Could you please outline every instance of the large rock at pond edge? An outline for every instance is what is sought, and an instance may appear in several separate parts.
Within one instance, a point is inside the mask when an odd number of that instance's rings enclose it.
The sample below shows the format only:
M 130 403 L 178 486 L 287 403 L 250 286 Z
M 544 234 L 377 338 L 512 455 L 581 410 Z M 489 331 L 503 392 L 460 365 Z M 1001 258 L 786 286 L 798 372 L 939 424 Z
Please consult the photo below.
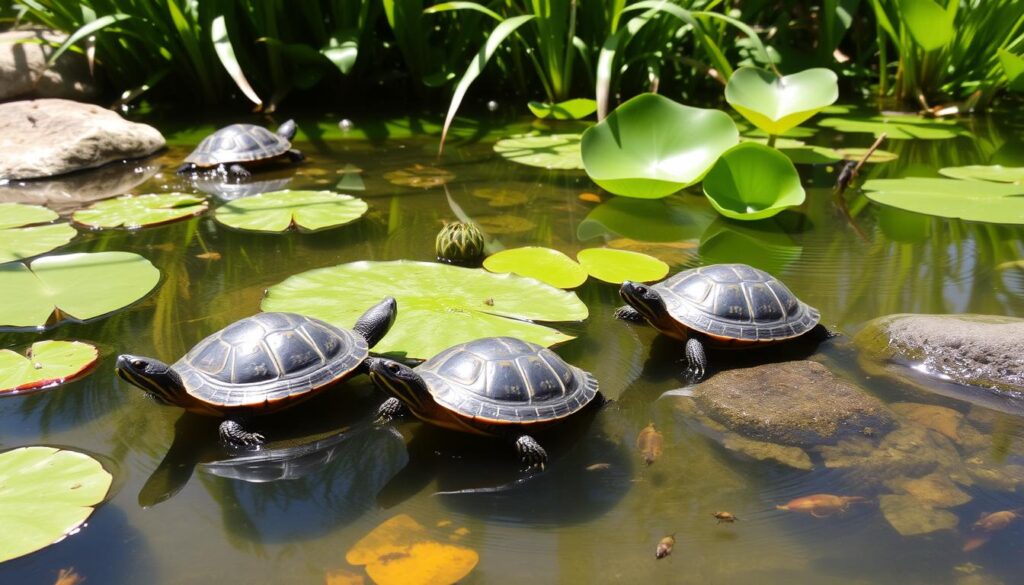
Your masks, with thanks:
M 838 378 L 822 365 L 811 361 L 793 361 L 720 372 L 694 388 L 694 400 L 708 416 L 727 427 L 748 437 L 769 442 L 794 445 L 810 445 L 834 442 L 843 434 L 863 432 L 867 429 L 877 430 L 890 426 L 892 418 L 884 404 L 854 385 Z
M 0 104 L 0 170 L 0 179 L 14 180 L 48 177 L 99 166 L 114 161 L 144 157 L 164 147 L 165 141 L 161 133 L 151 126 L 127 121 L 115 112 L 91 105 L 56 98 Z
M 21 97 L 87 99 L 97 95 L 97 88 L 89 71 L 87 61 L 82 54 L 71 51 L 65 52 L 52 67 L 47 67 L 47 61 L 58 46 L 66 40 L 67 36 L 52 31 L 38 30 L 19 30 L 0 33 L 0 101 Z
M 923 366 L 928 373 L 941 377 L 947 377 L 956 383 L 1024 393 L 1024 319 L 984 315 L 942 315 L 896 314 L 878 318 L 870 322 L 854 337 L 854 342 L 861 351 L 861 359 L 870 359 L 883 363 L 898 363 Z

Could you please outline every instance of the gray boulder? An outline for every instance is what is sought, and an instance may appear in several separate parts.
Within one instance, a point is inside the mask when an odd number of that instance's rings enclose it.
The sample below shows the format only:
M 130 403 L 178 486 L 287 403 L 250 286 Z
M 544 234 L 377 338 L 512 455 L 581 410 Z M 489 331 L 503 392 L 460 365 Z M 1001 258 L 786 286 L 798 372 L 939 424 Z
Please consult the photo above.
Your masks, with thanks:
M 68 37 L 59 33 L 43 30 L 19 30 L 0 33 L 0 101 L 21 97 L 62 98 L 86 100 L 98 94 L 96 85 L 89 71 L 86 59 L 82 54 L 68 51 L 63 54 L 52 67 L 47 67 L 47 61 L 56 49 Z
M 59 175 L 85 169 L 98 167 L 110 162 L 147 156 L 163 148 L 166 142 L 160 132 L 151 126 L 127 121 L 115 112 L 93 105 L 58 99 L 41 99 L 0 104 L 0 128 L 5 129 L 0 135 L 0 180 L 32 179 Z

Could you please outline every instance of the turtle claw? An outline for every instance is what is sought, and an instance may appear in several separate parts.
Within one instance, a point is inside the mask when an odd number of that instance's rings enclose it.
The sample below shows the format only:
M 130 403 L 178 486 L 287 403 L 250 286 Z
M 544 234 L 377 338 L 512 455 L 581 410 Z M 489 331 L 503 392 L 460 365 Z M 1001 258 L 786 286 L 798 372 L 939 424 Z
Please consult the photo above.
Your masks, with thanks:
M 220 435 L 223 442 L 230 447 L 240 449 L 248 449 L 255 450 L 259 448 L 266 440 L 265 436 L 259 433 L 254 433 L 245 431 L 239 422 L 232 420 L 225 420 L 220 426 Z
M 644 320 L 641 314 L 632 307 L 627 304 L 616 309 L 614 313 L 614 318 L 621 320 L 635 322 L 641 322 Z
M 383 402 L 378 409 L 374 424 L 380 426 L 384 426 L 393 422 L 396 418 L 401 417 L 404 413 L 404 405 L 399 399 L 392 397 Z
M 527 435 L 516 438 L 515 445 L 523 466 L 523 470 L 528 472 L 533 471 L 543 471 L 547 462 L 547 452 L 533 438 Z
M 703 346 L 699 340 L 691 337 L 687 342 L 685 352 L 688 364 L 685 373 L 694 383 L 701 381 L 705 376 L 707 364 L 707 359 L 704 352 Z

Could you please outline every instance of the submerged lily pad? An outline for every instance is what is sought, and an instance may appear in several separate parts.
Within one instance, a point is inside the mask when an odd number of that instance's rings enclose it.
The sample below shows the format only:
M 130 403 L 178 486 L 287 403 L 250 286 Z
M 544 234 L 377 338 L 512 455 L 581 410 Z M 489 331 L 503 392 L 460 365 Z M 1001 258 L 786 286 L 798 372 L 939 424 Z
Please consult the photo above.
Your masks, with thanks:
M 10 350 L 0 350 L 0 394 L 36 389 L 57 385 L 79 377 L 88 371 L 95 363 L 98 357 L 98 353 L 95 347 L 89 344 L 75 341 L 59 341 L 47 340 L 34 343 L 25 356 Z
M 913 139 L 932 140 L 942 140 L 970 134 L 954 121 L 926 119 L 914 116 L 892 116 L 876 115 L 874 116 L 850 116 L 842 118 L 829 117 L 821 120 L 816 124 L 821 127 L 829 127 L 843 133 L 870 133 L 877 137 L 885 132 L 887 139 L 898 140 L 909 140 Z
M 584 132 L 582 142 L 583 163 L 588 174 L 593 181 L 611 193 L 635 198 L 661 198 L 700 181 L 720 155 L 739 141 L 739 132 L 731 118 L 720 110 L 696 108 L 682 105 L 657 94 L 642 94 L 622 104 L 602 121 Z
M 488 271 L 496 273 L 513 273 L 521 276 L 533 278 L 558 288 L 569 289 L 582 285 L 587 280 L 587 272 L 576 262 L 560 251 L 549 248 L 531 246 L 504 250 L 493 255 L 484 260 L 483 265 Z
M 556 134 L 542 135 L 534 133 L 514 135 L 496 142 L 493 148 L 496 153 L 511 161 L 525 165 L 549 169 L 568 170 L 580 170 L 584 168 L 580 150 L 581 138 L 580 134 Z
M 945 167 L 940 169 L 939 173 L 945 176 L 957 179 L 990 181 L 994 182 L 1024 184 L 1024 167 L 1005 167 L 1001 165 L 973 165 L 971 166 Z
M 415 164 L 410 167 L 382 174 L 384 179 L 395 185 L 422 188 L 433 188 L 443 186 L 455 178 L 454 174 L 447 170 L 439 167 L 427 166 L 419 164 Z
M 703 189 L 713 207 L 723 215 L 734 219 L 755 220 L 774 216 L 786 208 L 800 205 L 804 202 L 805 192 L 800 182 L 800 178 L 791 160 L 775 149 L 753 142 L 745 142 L 734 147 L 722 155 L 704 179 Z
M 66 223 L 52 224 L 47 223 L 59 218 L 58 214 L 44 207 L 17 203 L 0 203 L 0 263 L 32 257 L 52 250 L 69 242 L 77 233 L 75 229 Z
M 833 151 L 838 154 L 841 159 L 849 161 L 860 161 L 868 151 L 868 148 L 838 148 Z M 865 163 L 879 163 L 890 162 L 900 157 L 895 153 L 876 148 L 867 159 Z
M 408 515 L 401 514 L 385 521 L 357 542 L 346 554 L 346 561 L 353 565 L 365 565 L 367 573 L 377 585 L 451 585 L 465 578 L 475 567 L 479 560 L 479 555 L 473 549 L 435 539 L 425 527 Z
M 577 237 L 581 240 L 607 235 L 621 236 L 641 241 L 652 242 L 673 242 L 698 238 L 717 215 L 705 206 L 684 205 L 678 197 L 668 200 L 642 200 L 623 197 L 615 197 L 592 209 L 577 228 Z
M 576 120 L 584 118 L 593 114 L 597 109 L 597 103 L 595 100 L 586 98 L 576 98 L 554 104 L 544 103 L 533 101 L 528 102 L 528 107 L 533 114 L 538 118 L 544 119 L 549 117 L 558 120 Z
M 591 248 L 582 250 L 577 253 L 577 259 L 582 267 L 592 276 L 603 281 L 616 284 L 620 284 L 626 280 L 642 282 L 649 282 L 662 279 L 668 274 L 669 266 L 661 260 L 643 253 L 625 250 L 608 248 Z
M 94 458 L 81 453 L 42 446 L 31 446 L 16 449 L 0 454 L 0 524 L 5 528 L 0 534 L 0 562 L 20 557 L 59 542 L 84 523 L 106 496 L 113 478 Z
M 768 134 L 779 135 L 800 124 L 837 100 L 839 92 L 836 74 L 829 69 L 815 68 L 806 70 L 780 78 L 773 73 L 759 68 L 741 67 L 730 77 L 725 90 L 726 101 L 749 121 Z
M 17 262 L 0 265 L 0 298 L 5 299 L 0 305 L 0 326 L 27 327 L 44 327 L 55 312 L 57 321 L 67 318 L 83 321 L 107 314 L 136 302 L 153 289 L 159 281 L 160 273 L 148 260 L 134 253 L 122 252 L 99 252 L 49 256 L 35 260 L 29 265 Z
M 524 233 L 536 228 L 536 223 L 529 219 L 521 217 L 505 214 L 507 215 L 477 216 L 474 221 L 480 229 L 486 233 L 495 235 Z
M 526 203 L 529 199 L 528 195 L 523 191 L 507 188 L 485 187 L 472 190 L 472 196 L 487 200 L 489 205 L 496 208 L 507 207 L 512 207 Z
M 436 263 L 405 261 L 378 262 L 363 261 L 307 271 L 293 276 L 269 288 L 261 308 L 265 311 L 290 311 L 321 319 L 341 327 L 351 327 L 363 311 L 386 295 L 395 296 L 399 308 L 397 320 L 389 332 L 373 350 L 380 352 L 405 353 L 409 358 L 426 359 L 451 346 L 483 337 L 509 335 L 547 346 L 567 341 L 573 337 L 530 321 L 580 321 L 588 317 L 588 309 L 575 294 L 560 290 L 535 280 L 509 274 L 497 275 L 478 269 L 470 269 Z
M 87 208 L 75 211 L 72 218 L 76 223 L 95 228 L 112 228 L 121 227 L 133 229 L 167 223 L 201 214 L 207 210 L 208 206 L 204 198 L 182 193 L 164 193 L 166 194 L 128 195 L 97 202 Z
M 866 181 L 862 188 L 868 198 L 875 202 L 923 214 L 983 222 L 1009 224 L 1024 224 L 1024 186 L 988 182 L 937 178 L 903 178 L 899 179 L 874 179 Z
M 238 229 L 249 231 L 280 233 L 294 226 L 303 231 L 311 232 L 341 226 L 360 218 L 368 209 L 366 202 L 358 198 L 328 191 L 292 191 L 287 190 L 261 194 L 228 202 L 216 210 L 215 219 L 222 224 Z

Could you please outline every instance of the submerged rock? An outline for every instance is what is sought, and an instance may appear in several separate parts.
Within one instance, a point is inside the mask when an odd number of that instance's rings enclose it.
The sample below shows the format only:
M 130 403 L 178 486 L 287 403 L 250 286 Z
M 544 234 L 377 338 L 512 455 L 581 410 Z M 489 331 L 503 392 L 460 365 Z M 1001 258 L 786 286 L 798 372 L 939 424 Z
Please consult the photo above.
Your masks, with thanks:
M 893 478 L 916 478 L 940 471 L 944 473 L 963 469 L 961 458 L 954 444 L 946 437 L 917 425 L 907 424 L 888 434 L 876 445 L 874 441 L 866 438 L 844 439 L 834 446 L 819 447 L 827 468 L 847 468 L 863 482 L 870 484 L 877 484 Z
M 97 88 L 88 68 L 87 62 L 83 54 L 67 51 L 51 67 L 47 66 L 47 61 L 59 45 L 67 39 L 66 35 L 48 30 L 19 30 L 0 33 L 0 101 L 21 97 L 87 99 L 97 95 Z
M 161 167 L 156 161 L 146 161 L 141 163 L 137 162 L 114 163 L 98 168 L 61 176 L 53 179 L 41 179 L 21 181 L 0 182 L 0 202 L 11 202 L 32 204 L 45 206 L 62 215 L 67 215 L 74 211 L 87 206 L 92 202 L 129 192 L 159 172 Z
M 759 461 L 771 461 L 797 469 L 807 471 L 813 470 L 814 466 L 808 454 L 802 449 L 798 447 L 781 445 L 746 438 L 731 433 L 723 438 L 722 444 L 729 450 L 743 454 Z
M 958 517 L 948 511 L 940 510 L 921 502 L 916 497 L 905 495 L 882 495 L 879 499 L 879 506 L 885 518 L 896 531 L 903 536 L 911 536 L 925 534 L 942 530 L 952 530 L 958 525 Z
M 890 404 L 890 408 L 900 416 L 916 423 L 924 427 L 935 431 L 958 443 L 961 441 L 959 429 L 963 416 L 960 412 L 949 408 L 935 405 L 902 402 Z
M 5 130 L 0 136 L 0 180 L 12 180 L 48 177 L 101 166 L 110 162 L 147 156 L 164 147 L 165 141 L 159 131 L 148 125 L 126 121 L 117 113 L 95 106 L 61 99 L 41 99 L 0 104 L 0 126 Z
M 920 478 L 898 478 L 888 481 L 884 484 L 894 491 L 910 496 L 922 504 L 937 508 L 945 508 L 957 506 L 971 501 L 972 497 L 958 488 L 950 478 L 944 474 L 934 473 Z
M 893 418 L 884 404 L 858 387 L 835 376 L 820 363 L 809 361 L 793 361 L 725 371 L 717 374 L 694 389 L 694 400 L 708 416 L 732 430 L 753 439 L 789 445 L 810 445 L 834 442 L 845 434 L 861 433 L 867 428 L 877 430 L 890 426 Z

